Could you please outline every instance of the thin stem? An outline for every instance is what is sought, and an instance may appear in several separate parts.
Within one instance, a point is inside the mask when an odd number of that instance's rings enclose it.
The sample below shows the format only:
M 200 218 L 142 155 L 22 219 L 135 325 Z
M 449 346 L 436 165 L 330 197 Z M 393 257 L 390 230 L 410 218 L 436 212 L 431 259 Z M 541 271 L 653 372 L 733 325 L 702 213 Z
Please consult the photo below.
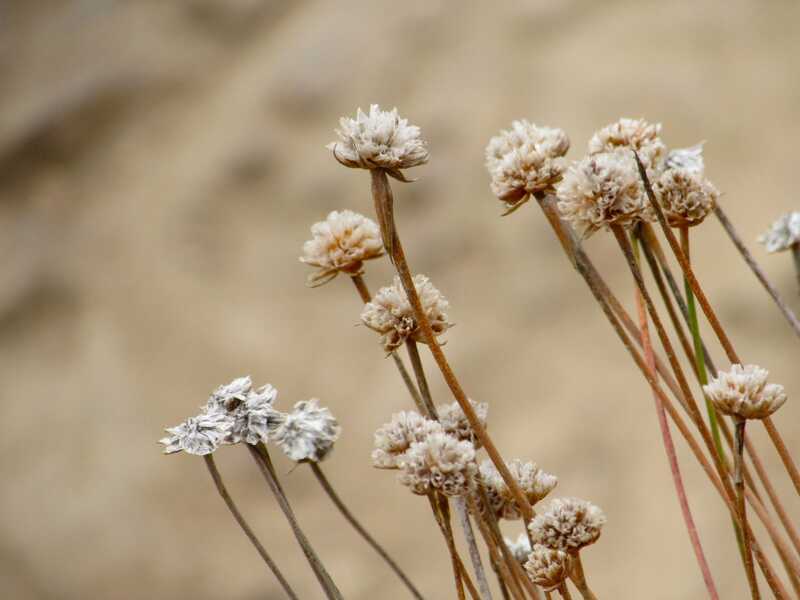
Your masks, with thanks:
M 731 222 L 723 210 L 721 206 L 717 203 L 714 210 L 719 221 L 728 234 L 731 240 L 759 281 L 771 297 L 796 334 L 800 337 L 800 322 L 792 311 L 780 296 L 775 286 L 771 284 L 766 275 L 747 248 Z
M 791 246 L 792 254 L 795 271 L 798 284 L 800 284 L 800 244 L 795 243 Z
M 262 453 L 266 451 L 265 447 L 261 452 L 252 445 L 246 444 L 253 458 L 272 492 L 291 527 L 296 538 L 327 597 L 332 600 L 342 600 L 342 596 L 316 553 L 300 527 L 295 515 L 274 474 L 274 469 Z
M 406 346 L 411 364 L 417 381 L 417 385 L 422 399 L 422 404 L 425 409 L 425 413 L 428 417 L 439 420 L 435 406 L 434 406 L 419 352 L 416 341 L 410 338 L 406 339 Z
M 570 577 L 573 582 L 585 600 L 597 600 L 597 598 L 587 584 L 579 551 L 573 555 L 573 565 Z
M 680 507 L 691 543 L 707 589 L 711 598 L 715 599 L 719 598 L 701 543 L 688 501 L 674 445 L 667 420 L 664 407 L 659 400 L 658 396 L 654 394 L 658 421 L 663 443 L 669 464 Z M 654 353 L 650 341 L 648 329 L 646 308 L 642 290 L 637 289 L 636 298 L 641 330 L 645 361 L 652 377 L 656 377 Z M 624 245 L 622 241 L 625 235 L 623 231 L 615 228 L 615 232 L 627 259 L 630 248 L 626 238 Z M 632 269 L 638 270 L 638 245 L 634 237 Z M 637 283 L 641 278 L 640 271 Z
M 429 492 L 427 496 L 436 521 L 445 540 L 451 559 L 457 593 L 459 600 L 465 600 L 464 584 L 462 577 L 462 570 L 460 566 L 460 560 L 451 533 L 445 525 L 445 518 L 442 514 L 439 506 L 434 496 L 434 492 Z
M 453 500 L 454 506 L 467 543 L 471 562 L 475 573 L 481 597 L 485 600 L 491 600 L 492 596 L 491 592 L 478 549 L 466 506 L 466 503 L 463 497 L 458 497 Z
M 634 156 L 649 200 L 655 211 L 663 232 L 691 287 L 706 317 L 732 364 L 742 364 L 731 343 L 700 285 L 686 257 L 682 251 L 674 234 L 668 224 L 654 193 L 645 169 L 635 151 Z M 792 481 L 796 490 L 800 495 L 800 474 L 782 438 L 769 417 L 763 420 L 764 425 Z
M 432 330 L 430 322 L 421 304 L 394 222 L 392 193 L 386 172 L 381 169 L 371 169 L 372 184 L 371 188 L 377 214 L 384 237 L 383 241 L 393 260 L 421 331 L 423 339 L 428 346 L 447 384 L 470 424 L 472 429 L 500 474 L 520 508 L 526 527 L 532 518 L 533 510 L 477 415 L 451 368 Z
M 258 539 L 252 529 L 238 509 L 234 501 L 227 490 L 212 455 L 208 454 L 203 456 L 206 464 L 217 490 L 237 522 L 247 537 L 256 549 L 258 553 L 278 580 L 287 596 L 293 600 L 297 600 L 298 596 L 293 590 L 290 585 Z
M 571 595 L 570 593 L 566 582 L 562 582 L 562 583 L 558 588 L 558 590 L 561 596 L 564 600 L 572 600 Z
M 356 531 L 390 567 L 406 586 L 413 597 L 422 600 L 423 596 L 413 584 L 410 579 L 390 556 L 383 547 L 379 544 L 356 518 L 343 502 L 332 486 L 317 462 L 312 461 L 308 463 L 318 481 L 328 496 L 344 517 Z
M 747 521 L 745 497 L 744 480 L 742 474 L 742 468 L 746 421 L 742 419 L 738 419 L 735 423 L 735 453 L 734 482 L 737 494 L 737 509 L 739 513 L 741 522 L 747 527 Z M 745 550 L 745 562 L 746 572 L 753 600 L 760 600 L 760 596 L 754 568 L 750 541 L 746 535 L 744 540 Z

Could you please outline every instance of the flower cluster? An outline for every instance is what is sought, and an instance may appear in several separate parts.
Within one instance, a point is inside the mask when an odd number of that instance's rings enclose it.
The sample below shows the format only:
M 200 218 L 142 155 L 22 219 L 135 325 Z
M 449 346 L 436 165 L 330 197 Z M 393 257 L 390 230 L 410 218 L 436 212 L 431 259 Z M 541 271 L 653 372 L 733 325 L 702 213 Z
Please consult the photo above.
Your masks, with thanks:
M 768 371 L 756 365 L 747 365 L 733 364 L 729 372 L 719 372 L 717 377 L 712 379 L 703 389 L 708 397 L 717 409 L 724 414 L 741 419 L 763 419 L 769 416 L 784 404 L 787 398 L 783 385 L 767 383 Z
M 508 538 L 504 538 L 505 543 L 513 557 L 521 564 L 523 564 L 527 561 L 531 551 L 531 546 L 527 535 L 524 532 L 519 534 L 519 535 L 515 541 Z
M 445 432 L 461 440 L 472 442 L 476 449 L 480 448 L 481 446 L 463 410 L 457 401 L 450 404 L 436 406 L 439 421 Z M 488 403 L 477 403 L 469 399 L 470 403 L 476 414 L 481 425 L 485 428 L 488 414 Z
M 713 209 L 717 201 L 719 193 L 713 185 L 704 177 L 703 172 L 692 167 L 675 167 L 664 170 L 653 184 L 653 188 L 664 210 L 665 215 L 670 225 L 674 227 L 694 226 L 700 224 Z
M 595 542 L 599 537 L 606 518 L 602 510 L 598 507 L 587 501 L 576 498 L 557 498 L 552 501 L 546 512 L 538 515 L 531 521 L 529 527 L 534 543 L 543 545 L 554 550 L 560 550 L 570 553 L 576 553 L 582 548 Z
M 423 441 L 412 443 L 409 449 L 403 456 L 400 463 L 402 469 L 398 480 L 414 493 L 420 495 L 425 495 L 432 491 L 437 491 L 447 496 L 464 496 L 473 490 L 477 471 L 475 460 L 475 447 L 469 442 L 460 440 L 443 432 L 430 433 Z
M 373 221 L 362 215 L 349 210 L 330 212 L 325 221 L 315 223 L 311 228 L 312 238 L 303 244 L 303 256 L 298 260 L 319 269 L 308 278 L 309 285 L 314 286 L 323 284 L 331 280 L 340 272 L 356 275 L 361 273 L 363 262 L 380 257 L 383 253 L 383 245 L 379 228 Z
M 372 104 L 368 114 L 359 108 L 355 118 L 340 118 L 340 128 L 336 130 L 339 141 L 330 143 L 327 147 L 341 164 L 351 168 L 384 169 L 397 176 L 400 170 L 424 164 L 428 161 L 429 155 L 426 142 L 421 138 L 419 127 L 409 124 L 407 119 L 400 118 L 396 107 L 391 111 L 382 111 L 377 104 Z
M 589 154 L 593 155 L 612 152 L 618 149 L 631 149 L 636 151 L 645 166 L 652 167 L 658 166 L 666 154 L 666 147 L 660 137 L 661 124 L 652 124 L 642 119 L 622 118 L 616 122 L 608 125 L 595 133 L 588 143 Z
M 511 491 L 495 466 L 490 460 L 484 460 L 479 467 L 480 479 L 485 488 L 491 509 L 497 517 L 510 520 L 516 520 L 522 518 L 522 513 Z M 542 500 L 556 487 L 558 481 L 557 477 L 539 469 L 536 464 L 515 459 L 507 463 L 507 467 L 531 506 Z
M 800 212 L 795 211 L 785 214 L 772 224 L 769 230 L 758 238 L 758 241 L 763 244 L 768 252 L 773 253 L 783 251 L 792 248 L 800 243 Z
M 403 344 L 409 338 L 417 342 L 424 342 L 417 320 L 399 277 L 395 277 L 393 285 L 381 288 L 375 295 L 372 300 L 365 305 L 361 314 L 362 323 L 381 335 L 381 342 L 386 352 L 391 353 Z M 425 275 L 417 274 L 413 279 L 423 310 L 431 325 L 434 335 L 439 336 L 453 325 L 448 319 L 449 303 Z
M 552 193 L 563 175 L 564 165 L 561 159 L 569 149 L 570 142 L 564 131 L 560 129 L 538 126 L 525 120 L 513 121 L 511 130 L 502 130 L 499 135 L 492 138 L 486 149 L 486 165 L 491 177 L 491 191 L 506 205 L 508 213 L 514 210 L 528 199 L 531 195 L 543 193 Z
M 373 465 L 378 468 L 387 469 L 396 469 L 400 467 L 400 462 L 413 443 L 424 441 L 430 434 L 444 432 L 441 424 L 422 416 L 414 411 L 404 411 L 393 415 L 390 422 L 380 427 L 374 434 L 374 442 L 375 448 L 372 454 Z
M 159 440 L 165 447 L 164 452 L 168 454 L 184 451 L 189 454 L 204 455 L 212 453 L 221 445 L 231 445 L 243 442 L 252 445 L 269 442 L 276 442 L 293 461 L 321 461 L 330 450 L 340 433 L 340 427 L 328 409 L 319 407 L 317 399 L 297 403 L 292 411 L 284 414 L 273 407 L 278 392 L 268 384 L 254 390 L 251 378 L 247 376 L 238 378 L 216 389 L 210 396 L 199 415 L 187 419 L 184 423 L 166 430 L 169 436 Z
M 569 574 L 572 560 L 569 554 L 561 550 L 550 548 L 541 544 L 535 544 L 524 565 L 529 577 L 535 584 L 540 586 L 546 591 L 551 591 L 557 588 L 565 581 Z

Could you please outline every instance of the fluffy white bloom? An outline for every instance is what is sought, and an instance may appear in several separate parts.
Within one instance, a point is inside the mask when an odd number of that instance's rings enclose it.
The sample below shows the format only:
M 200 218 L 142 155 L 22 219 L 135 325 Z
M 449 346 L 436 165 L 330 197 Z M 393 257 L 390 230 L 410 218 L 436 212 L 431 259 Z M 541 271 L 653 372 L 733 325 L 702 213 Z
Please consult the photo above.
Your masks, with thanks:
M 396 172 L 400 170 L 424 164 L 428 161 L 429 155 L 426 142 L 421 138 L 419 127 L 408 124 L 408 119 L 400 118 L 396 107 L 391 111 L 381 111 L 377 104 L 372 104 L 368 115 L 359 108 L 355 118 L 340 118 L 340 128 L 336 130 L 339 140 L 328 145 L 339 162 L 348 167 L 369 169 L 380 168 Z
M 653 188 L 664 210 L 665 215 L 670 225 L 674 227 L 699 225 L 713 209 L 719 196 L 719 192 L 704 176 L 701 171 L 677 167 L 664 170 L 658 178 L 654 181 Z
M 535 544 L 524 566 L 530 578 L 535 584 L 540 586 L 546 591 L 552 591 L 561 585 L 569 575 L 571 558 L 566 552 L 556 549 L 552 549 L 540 544 Z
M 380 257 L 383 252 L 383 245 L 379 228 L 373 221 L 362 215 L 349 210 L 330 212 L 325 221 L 315 223 L 311 228 L 312 238 L 303 244 L 303 255 L 299 260 L 304 263 L 318 268 L 318 271 L 309 276 L 309 285 L 319 285 L 328 281 L 341 272 L 353 275 L 360 273 L 364 261 Z
M 481 447 L 467 418 L 458 402 L 453 402 L 454 403 L 436 406 L 439 421 L 445 432 L 461 440 L 471 441 L 476 448 Z M 476 403 L 470 399 L 469 401 L 475 412 L 481 425 L 485 428 L 486 426 L 488 411 L 488 403 Z
M 475 460 L 475 450 L 471 443 L 459 440 L 442 432 L 433 432 L 423 441 L 413 443 L 400 461 L 401 473 L 398 480 L 409 488 L 414 494 L 424 495 L 433 490 L 448 496 L 462 496 L 472 491 L 477 471 Z
M 587 237 L 601 228 L 617 224 L 627 226 L 641 220 L 652 221 L 655 215 L 649 201 L 645 198 L 643 186 L 633 156 L 625 152 L 618 151 L 588 156 L 570 167 L 557 189 L 559 211 L 564 219 L 571 222 L 582 237 Z
M 800 242 L 800 212 L 794 211 L 782 216 L 772 224 L 769 230 L 758 238 L 759 242 L 765 245 L 767 251 L 773 253 L 786 250 L 791 248 Z
M 369 303 L 364 306 L 361 315 L 362 322 L 369 328 L 381 335 L 381 342 L 387 353 L 393 352 L 409 338 L 424 343 L 422 334 L 399 277 L 395 277 L 393 285 L 381 288 Z M 441 335 L 453 325 L 448 320 L 449 303 L 425 275 L 417 274 L 413 281 L 424 311 L 436 336 Z
M 210 397 L 204 409 L 205 414 L 220 414 L 231 423 L 222 442 L 226 444 L 235 444 L 243 441 L 249 444 L 256 444 L 260 442 L 267 442 L 272 434 L 283 419 L 283 415 L 272 406 L 277 396 L 277 390 L 269 384 L 253 390 L 251 377 L 239 377 L 228 384 L 219 387 Z
M 341 428 L 329 409 L 319 406 L 317 398 L 296 403 L 292 412 L 285 415 L 283 421 L 277 428 L 272 439 L 284 452 L 289 458 L 295 461 L 309 461 L 320 462 L 329 453 L 340 434 Z
M 594 543 L 599 537 L 606 518 L 602 510 L 598 507 L 587 501 L 575 498 L 557 498 L 552 501 L 546 512 L 538 515 L 532 520 L 529 526 L 534 542 L 548 547 L 552 549 L 573 553 L 579 551 L 582 547 Z
M 620 120 L 605 127 L 595 133 L 589 142 L 588 149 L 590 155 L 612 152 L 620 148 L 629 148 L 636 151 L 645 167 L 654 168 L 659 168 L 666 154 L 666 147 L 660 137 L 661 124 L 652 124 L 642 119 L 621 118 Z
M 374 444 L 375 448 L 372 454 L 373 465 L 378 468 L 389 469 L 399 468 L 399 463 L 414 442 L 423 442 L 430 434 L 444 431 L 441 424 L 425 417 L 414 411 L 403 411 L 393 415 L 390 422 L 377 429 L 374 435 Z
M 668 169 L 677 168 L 699 173 L 703 173 L 704 169 L 703 146 L 705 142 L 701 142 L 691 147 L 670 150 L 665 161 L 664 167 Z
M 747 365 L 733 364 L 729 372 L 719 372 L 717 377 L 712 379 L 703 389 L 708 397 L 717 409 L 724 414 L 741 419 L 762 419 L 768 417 L 784 404 L 787 398 L 784 388 L 780 384 L 767 384 L 768 371 L 756 365 Z
M 218 405 L 227 409 L 232 403 L 239 402 L 246 400 L 248 394 L 252 389 L 252 381 L 250 376 L 243 376 L 235 379 L 230 383 L 219 386 L 211 395 L 209 400 L 209 404 Z
M 520 509 L 511 491 L 495 466 L 490 460 L 484 460 L 480 466 L 480 478 L 485 487 L 491 508 L 498 518 L 516 520 L 522 517 Z M 555 476 L 545 472 L 537 467 L 536 463 L 520 461 L 516 459 L 507 463 L 507 467 L 532 506 L 543 499 L 556 487 L 558 480 Z
M 560 158 L 569 150 L 569 140 L 564 131 L 560 129 L 538 126 L 525 120 L 513 121 L 511 130 L 502 130 L 499 135 L 491 138 L 486 150 L 486 163 L 491 179 L 491 190 L 510 210 L 521 204 L 532 194 L 553 192 L 555 184 L 563 177 L 564 164 Z
M 527 535 L 523 532 L 518 537 L 516 541 L 514 541 L 508 538 L 503 538 L 509 550 L 513 556 L 520 564 L 524 564 L 528 559 L 528 557 L 531 552 L 530 542 Z
M 216 412 L 208 414 L 203 413 L 195 417 L 191 417 L 176 427 L 165 429 L 169 436 L 158 441 L 165 446 L 164 453 L 169 454 L 183 451 L 189 454 L 200 455 L 206 455 L 212 453 L 222 442 L 231 426 L 231 421 L 221 413 Z

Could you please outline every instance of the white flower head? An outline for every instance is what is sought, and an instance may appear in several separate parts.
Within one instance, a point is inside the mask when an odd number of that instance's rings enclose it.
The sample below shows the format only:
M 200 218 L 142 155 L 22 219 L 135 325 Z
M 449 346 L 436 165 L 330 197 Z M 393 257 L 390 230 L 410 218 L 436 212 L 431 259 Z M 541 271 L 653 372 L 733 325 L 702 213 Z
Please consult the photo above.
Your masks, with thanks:
M 622 118 L 616 122 L 608 125 L 595 133 L 589 142 L 588 149 L 590 155 L 612 152 L 621 148 L 628 148 L 636 151 L 645 168 L 659 168 L 666 155 L 666 147 L 660 137 L 661 124 L 652 124 L 642 119 Z
M 599 229 L 613 225 L 629 226 L 641 220 L 648 221 L 654 220 L 655 214 L 649 202 L 645 197 L 644 190 L 633 155 L 628 151 L 621 150 L 588 156 L 572 165 L 557 188 L 559 212 L 564 219 L 571 222 L 582 237 L 588 237 Z
M 252 389 L 252 380 L 250 376 L 243 376 L 235 379 L 230 383 L 219 386 L 211 395 L 209 399 L 209 405 L 218 405 L 225 409 L 229 409 L 229 405 L 244 401 L 249 393 Z
M 590 502 L 576 498 L 557 498 L 552 501 L 546 512 L 539 514 L 531 521 L 529 528 L 535 543 L 544 545 L 552 549 L 573 553 L 577 552 L 582 548 L 595 542 L 599 537 L 606 520 L 605 515 L 601 509 Z
M 396 175 L 400 170 L 424 164 L 428 161 L 429 155 L 426 142 L 421 138 L 419 127 L 409 124 L 407 119 L 399 117 L 397 109 L 383 112 L 377 104 L 372 104 L 367 115 L 359 107 L 355 118 L 344 117 L 340 119 L 340 128 L 336 130 L 339 141 L 330 143 L 327 147 L 341 164 L 353 168 L 373 169 L 378 168 L 385 169 Z
M 387 353 L 391 353 L 410 338 L 418 342 L 424 343 L 422 333 L 399 277 L 395 277 L 393 285 L 381 288 L 362 310 L 361 319 L 364 325 L 381 335 L 381 342 Z M 417 274 L 413 280 L 424 311 L 429 320 L 434 333 L 438 337 L 453 325 L 448 320 L 449 303 L 425 275 Z
M 292 412 L 285 415 L 282 421 L 275 431 L 273 441 L 278 444 L 287 456 L 296 462 L 307 461 L 319 462 L 324 459 L 331 450 L 341 431 L 341 427 L 328 408 L 320 407 L 316 398 L 296 403 Z
M 454 402 L 450 404 L 440 405 L 436 407 L 439 420 L 445 432 L 455 437 L 460 440 L 464 440 L 472 442 L 476 449 L 480 448 L 480 444 L 464 412 L 458 402 Z M 487 423 L 488 407 L 488 403 L 477 403 L 470 399 L 469 401 L 476 414 L 481 425 L 485 428 Z
M 714 208 L 719 196 L 719 191 L 704 177 L 703 172 L 684 168 L 677 167 L 664 170 L 654 182 L 653 188 L 664 210 L 665 216 L 672 227 L 693 226 L 700 224 Z
M 374 442 L 375 448 L 372 454 L 373 465 L 377 468 L 388 469 L 397 469 L 401 460 L 413 443 L 424 441 L 430 434 L 444 431 L 441 424 L 425 417 L 414 411 L 403 411 L 393 415 L 391 421 L 378 428 L 374 435 Z
M 565 581 L 569 574 L 571 566 L 571 557 L 566 552 L 539 544 L 535 544 L 524 566 L 530 578 L 535 584 L 540 586 L 546 591 L 551 591 L 557 588 Z
M 423 441 L 413 443 L 400 462 L 401 472 L 398 480 L 416 494 L 425 495 L 430 491 L 437 491 L 447 496 L 462 496 L 471 492 L 474 488 L 477 467 L 475 463 L 475 450 L 470 442 L 462 441 L 442 432 L 433 432 Z
M 358 213 L 348 210 L 330 212 L 325 221 L 315 223 L 311 228 L 312 238 L 303 244 L 303 254 L 299 261 L 318 268 L 316 272 L 309 276 L 308 283 L 312 286 L 320 285 L 332 280 L 340 271 L 354 276 L 362 272 L 363 262 L 380 257 L 383 253 L 383 245 L 379 228 L 372 220 Z
M 569 150 L 569 139 L 563 130 L 538 126 L 525 120 L 513 121 L 511 130 L 502 130 L 499 135 L 491 138 L 486 150 L 486 165 L 491 177 L 490 187 L 495 195 L 505 203 L 510 212 L 526 201 L 531 194 L 553 193 L 555 184 L 562 179 L 564 165 L 561 158 Z
M 527 535 L 524 532 L 518 535 L 516 542 L 508 538 L 504 538 L 505 543 L 513 557 L 523 566 L 531 552 L 530 542 Z
M 794 211 L 782 216 L 772 224 L 769 230 L 758 238 L 758 241 L 764 245 L 769 253 L 773 253 L 787 250 L 800 243 L 800 212 Z
M 756 365 L 749 365 L 733 364 L 729 372 L 719 372 L 717 377 L 712 379 L 703 389 L 708 397 L 717 409 L 724 414 L 741 419 L 763 419 L 769 416 L 784 404 L 787 398 L 784 388 L 780 384 L 767 384 L 768 371 Z
M 510 520 L 517 520 L 522 518 L 522 513 L 511 491 L 495 466 L 490 460 L 484 460 L 480 466 L 480 478 L 485 487 L 491 508 L 497 517 Z M 558 478 L 540 469 L 534 463 L 516 459 L 506 463 L 509 470 L 532 507 L 550 493 L 557 486 Z
M 667 169 L 684 169 L 693 172 L 702 174 L 704 171 L 704 163 L 703 150 L 704 142 L 701 142 L 691 147 L 670 150 L 665 161 L 664 167 Z
M 170 454 L 182 451 L 195 455 L 206 455 L 212 453 L 222 442 L 231 427 L 231 422 L 223 413 L 216 412 L 208 414 L 202 413 L 195 417 L 191 417 L 177 426 L 165 429 L 169 436 L 158 441 L 165 446 L 164 453 Z
M 282 414 L 273 407 L 278 391 L 269 384 L 253 390 L 251 377 L 247 376 L 238 378 L 228 384 L 221 386 L 212 394 L 204 408 L 204 414 L 219 414 L 230 420 L 230 426 L 222 442 L 226 444 L 236 444 L 243 441 L 249 444 L 255 444 L 268 441 L 283 418 Z

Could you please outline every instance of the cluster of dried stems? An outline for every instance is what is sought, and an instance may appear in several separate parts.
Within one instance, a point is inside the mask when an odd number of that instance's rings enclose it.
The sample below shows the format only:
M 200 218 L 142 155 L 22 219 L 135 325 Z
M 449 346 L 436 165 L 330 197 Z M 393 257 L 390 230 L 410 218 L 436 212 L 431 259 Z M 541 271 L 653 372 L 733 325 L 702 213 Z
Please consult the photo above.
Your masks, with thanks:
M 717 191 L 705 178 L 701 146 L 668 152 L 660 137 L 660 125 L 624 118 L 598 132 L 589 142 L 587 156 L 567 169 L 563 158 L 570 146 L 565 132 L 519 120 L 492 140 L 486 150 L 492 190 L 511 214 L 528 201 L 538 205 L 572 266 L 579 273 L 652 392 L 659 431 L 684 523 L 709 598 L 720 597 L 690 507 L 672 435 L 676 430 L 718 494 L 733 524 L 730 551 L 741 554 L 742 582 L 755 600 L 768 588 L 776 599 L 800 598 L 800 535 L 745 429 L 749 420 L 764 428 L 795 489 L 800 495 L 800 474 L 771 416 L 786 399 L 782 386 L 766 383 L 766 370 L 743 364 L 691 265 L 690 231 L 714 211 L 733 243 L 799 336 L 797 319 L 753 259 L 719 205 Z M 397 225 L 391 178 L 408 184 L 404 170 L 428 162 L 428 150 L 419 130 L 392 111 L 372 110 L 341 121 L 339 140 L 328 147 L 344 166 L 368 171 L 376 222 L 351 211 L 335 212 L 313 227 L 301 261 L 317 269 L 308 279 L 313 288 L 342 275 L 349 277 L 363 305 L 362 322 L 380 335 L 380 344 L 396 365 L 416 409 L 399 413 L 375 433 L 374 467 L 399 471 L 399 482 L 426 498 L 451 560 L 456 594 L 461 599 L 488 600 L 498 594 L 505 599 L 571 598 L 575 590 L 586 600 L 597 598 L 587 582 L 580 552 L 599 538 L 605 518 L 599 507 L 575 498 L 554 499 L 545 510 L 535 505 L 555 487 L 557 479 L 528 462 L 504 460 L 487 429 L 487 407 L 469 399 L 444 353 L 439 337 L 448 329 L 447 302 L 426 277 L 411 271 Z M 202 415 L 168 431 L 167 450 L 203 455 L 220 495 L 289 598 L 298 597 L 229 496 L 211 455 L 219 444 L 244 442 L 290 524 L 327 598 L 343 597 L 301 528 L 271 462 L 266 442 L 276 442 L 295 461 L 308 464 L 324 490 L 345 518 L 399 577 L 413 598 L 423 598 L 419 590 L 345 505 L 319 467 L 339 433 L 334 419 L 312 401 L 296 405 L 295 413 L 283 414 L 271 407 L 275 396 L 269 385 L 254 392 L 235 383 L 216 391 Z M 585 239 L 602 229 L 612 232 L 631 275 L 636 314 L 631 316 L 590 259 Z M 364 279 L 365 262 L 387 256 L 398 273 L 394 283 L 372 295 Z M 419 347 L 429 350 L 456 403 L 437 405 L 433 402 Z M 700 331 L 711 329 L 731 367 L 718 371 Z M 502 537 L 501 520 L 522 519 L 526 532 L 516 543 Z M 793 251 L 800 246 L 800 228 L 793 239 L 783 223 L 779 242 Z M 780 561 L 778 567 L 769 559 L 771 545 Z M 487 556 L 494 578 L 489 578 L 482 558 Z M 485 451 L 488 460 L 478 463 L 478 452 Z

